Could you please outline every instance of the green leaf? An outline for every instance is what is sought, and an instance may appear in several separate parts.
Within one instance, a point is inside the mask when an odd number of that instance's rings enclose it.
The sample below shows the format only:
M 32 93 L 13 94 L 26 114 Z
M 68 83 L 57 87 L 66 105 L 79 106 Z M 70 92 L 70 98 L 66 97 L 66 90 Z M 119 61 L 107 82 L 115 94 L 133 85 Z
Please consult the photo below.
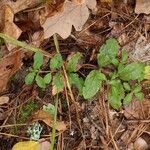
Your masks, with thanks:
M 78 71 L 79 67 L 78 69 L 78 63 L 82 56 L 83 55 L 79 52 L 78 52 L 74 54 L 72 54 L 70 55 L 67 60 L 67 71 L 70 72 L 74 72 Z
M 61 54 L 58 54 L 58 53 L 54 55 L 50 61 L 50 68 L 53 69 L 58 69 L 62 66 L 63 62 L 63 60 Z
M 120 108 L 122 104 L 121 101 L 124 97 L 124 95 L 125 95 L 123 86 L 120 80 L 114 80 L 110 82 L 111 87 L 109 92 L 108 95 L 108 100 L 111 106 L 115 109 L 119 109 Z
M 141 92 L 137 92 L 139 93 L 135 93 L 136 98 L 140 100 L 144 99 L 144 94 Z
M 101 71 L 96 70 L 92 70 L 88 75 L 85 80 L 84 86 L 83 89 L 83 95 L 85 99 L 88 99 L 93 97 L 98 91 L 101 87 L 101 84 L 103 80 L 107 80 L 106 79 L 105 75 L 100 72 Z
M 145 66 L 144 73 L 144 79 L 150 79 L 150 66 Z
M 56 73 L 53 77 L 53 85 L 56 86 L 57 90 L 59 91 L 64 88 L 64 81 L 62 79 L 62 75 L 60 73 Z
M 111 62 L 114 66 L 118 66 L 119 62 L 118 59 L 114 58 L 114 60 L 113 58 Z
M 134 80 L 138 80 L 136 79 L 141 80 L 144 78 L 144 64 L 135 62 L 133 63 L 132 63 L 124 67 L 124 69 L 122 69 L 122 70 L 118 72 L 120 79 L 124 80 L 125 81 Z
M 125 63 L 128 58 L 128 54 L 126 50 L 123 50 L 122 53 L 122 57 L 121 62 L 124 63 Z
M 133 90 L 134 93 L 136 93 L 140 92 L 142 88 L 140 84 L 136 84 Z
M 43 78 L 41 76 L 37 75 L 35 79 L 37 84 L 40 88 L 46 88 L 46 85 Z
M 79 94 L 82 95 L 83 86 L 84 84 L 84 80 L 81 78 L 80 78 L 78 74 L 74 73 L 69 73 L 68 76 L 70 83 L 70 84 L 74 84 L 78 89 L 79 90 Z
M 44 105 L 43 108 L 44 111 L 47 112 L 54 117 L 55 111 L 56 111 L 55 106 L 50 103 L 47 104 L 49 105 Z
M 125 67 L 126 66 L 122 63 L 119 63 L 118 68 L 118 72 L 121 72 Z
M 118 73 L 115 71 L 110 73 L 109 74 L 110 78 L 111 76 L 111 80 L 112 80 L 118 77 Z
M 124 82 L 123 85 L 124 89 L 128 91 L 132 90 L 131 89 L 130 84 L 126 82 Z
M 43 61 L 43 54 L 40 52 L 36 52 L 34 55 L 34 61 L 33 66 L 34 70 L 40 69 L 41 65 L 42 67 Z
M 52 78 L 52 77 L 51 73 L 49 73 L 45 75 L 44 78 L 43 78 L 45 83 L 48 84 L 51 82 Z
M 32 84 L 33 81 L 35 77 L 36 73 L 34 72 L 30 72 L 30 74 L 29 72 L 25 78 L 25 83 L 28 84 Z
M 125 105 L 127 105 L 131 102 L 133 94 L 132 92 L 128 94 L 127 94 L 123 101 L 124 106 Z
M 102 46 L 99 51 L 99 53 L 97 57 L 97 59 L 99 66 L 105 66 L 112 63 L 112 59 L 113 61 L 116 57 L 118 52 L 119 46 L 117 40 L 113 38 L 111 38 L 107 40 L 106 43 L 107 44 L 102 45 Z

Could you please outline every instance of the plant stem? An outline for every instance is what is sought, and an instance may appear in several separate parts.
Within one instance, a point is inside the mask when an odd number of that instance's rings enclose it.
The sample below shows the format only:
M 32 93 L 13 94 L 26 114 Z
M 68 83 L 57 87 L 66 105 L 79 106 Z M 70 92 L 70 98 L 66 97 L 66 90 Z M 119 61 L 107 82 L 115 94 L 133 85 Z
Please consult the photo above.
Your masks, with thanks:
M 21 41 L 14 39 L 16 38 L 11 37 L 8 35 L 1 33 L 0 34 L 0 38 L 4 39 L 5 41 L 11 44 L 22 47 L 23 48 L 34 52 L 38 52 L 38 51 L 42 52 L 45 56 L 50 57 L 52 56 L 48 53 L 49 52 L 43 51 L 43 50 L 32 45 L 26 44 L 28 43 L 22 42 Z
M 57 115 L 58 101 L 58 91 L 57 93 L 55 105 L 55 111 L 53 123 L 52 134 L 51 141 L 50 150 L 53 150 L 54 149 L 55 139 L 56 133 L 56 129 Z M 59 48 L 59 44 L 57 39 L 57 35 L 55 33 L 53 36 L 55 46 L 57 53 L 60 53 Z
M 58 42 L 57 35 L 55 33 L 53 36 L 55 46 L 57 53 L 60 53 L 59 43 Z
M 53 150 L 54 149 L 55 139 L 56 133 L 56 129 L 57 115 L 58 101 L 58 93 L 57 93 L 55 105 L 55 111 L 53 123 L 52 134 L 50 148 L 50 150 Z

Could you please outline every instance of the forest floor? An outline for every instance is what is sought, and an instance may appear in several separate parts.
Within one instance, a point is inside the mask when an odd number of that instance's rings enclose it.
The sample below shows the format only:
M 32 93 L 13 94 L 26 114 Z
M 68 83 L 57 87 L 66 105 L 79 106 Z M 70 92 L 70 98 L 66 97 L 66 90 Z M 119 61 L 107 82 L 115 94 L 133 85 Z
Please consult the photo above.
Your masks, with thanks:
M 143 5 L 139 2 L 134 0 L 97 0 L 93 0 L 87 4 L 88 8 L 85 4 L 87 0 L 55 0 L 39 3 L 35 0 L 28 1 L 22 0 L 23 1 L 2 0 L 0 3 L 0 32 L 8 35 L 35 47 L 42 49 L 44 56 L 43 64 L 40 70 L 41 75 L 48 72 L 49 58 L 53 57 L 56 52 L 53 34 L 58 32 L 57 36 L 59 43 L 60 50 L 59 51 L 63 58 L 64 64 L 61 68 L 62 78 L 59 80 L 64 80 L 64 88 L 60 90 L 58 94 L 56 88 L 53 84 L 49 84 L 43 89 L 38 86 L 35 81 L 28 86 L 25 82 L 25 77 L 29 72 L 35 60 L 33 59 L 34 52 L 24 49 L 27 47 L 22 47 L 12 44 L 9 39 L 4 39 L 0 34 L 0 54 L 1 58 L 0 67 L 0 150 L 11 150 L 14 145 L 21 141 L 28 141 L 32 138 L 26 133 L 33 122 L 38 122 L 43 128 L 40 134 L 40 140 L 51 142 L 51 134 L 53 126 L 53 122 L 52 117 L 48 118 L 47 112 L 43 111 L 43 107 L 51 103 L 50 109 L 54 109 L 56 101 L 58 101 L 57 116 L 57 120 L 59 124 L 56 128 L 56 139 L 54 149 L 61 150 L 98 150 L 102 149 L 107 150 L 146 150 L 150 149 L 150 91 L 149 80 L 143 80 L 141 83 L 144 96 L 143 100 L 137 100 L 134 96 L 129 105 L 122 105 L 117 109 L 113 109 L 108 101 L 108 92 L 109 88 L 104 84 L 94 97 L 86 100 L 79 93 L 78 89 L 74 86 L 70 88 L 66 79 L 65 68 L 68 60 L 68 56 L 78 52 L 82 53 L 82 58 L 77 67 L 79 68 L 77 72 L 79 76 L 85 79 L 88 74 L 91 70 L 96 69 L 98 65 L 96 60 L 100 47 L 104 44 L 106 40 L 113 37 L 117 40 L 120 46 L 118 56 L 120 55 L 122 49 L 125 49 L 129 55 L 128 62 L 141 62 L 147 64 L 150 62 L 150 10 L 150 2 L 146 1 Z M 74 16 L 69 12 L 63 14 L 64 10 L 68 9 L 65 3 L 71 4 L 69 7 L 80 8 L 74 11 Z M 105 73 L 113 68 L 109 67 L 103 70 Z M 66 21 L 68 16 L 63 17 L 69 13 L 70 21 Z M 46 150 L 46 148 L 41 148 L 38 150 Z M 52 18 L 48 23 L 47 18 Z M 58 13 L 61 15 L 56 19 Z M 71 26 L 67 26 L 71 21 Z M 53 70 L 52 74 L 56 73 Z

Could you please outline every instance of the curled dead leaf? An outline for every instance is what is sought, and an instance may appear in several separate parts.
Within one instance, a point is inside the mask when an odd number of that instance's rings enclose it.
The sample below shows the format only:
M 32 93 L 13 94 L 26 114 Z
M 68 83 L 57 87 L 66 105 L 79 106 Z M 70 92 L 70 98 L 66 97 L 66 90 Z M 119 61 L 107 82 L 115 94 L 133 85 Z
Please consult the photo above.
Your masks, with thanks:
M 0 99 L 0 105 L 1 105 L 5 104 L 9 102 L 9 97 L 7 96 L 1 96 Z
M 53 118 L 49 113 L 42 110 L 41 110 L 37 111 L 37 112 L 33 114 L 32 119 L 34 121 L 40 121 L 38 120 L 42 121 L 46 124 L 51 127 L 53 126 Z M 57 121 L 56 126 L 56 130 L 61 131 L 67 130 L 66 129 L 66 124 L 62 121 Z

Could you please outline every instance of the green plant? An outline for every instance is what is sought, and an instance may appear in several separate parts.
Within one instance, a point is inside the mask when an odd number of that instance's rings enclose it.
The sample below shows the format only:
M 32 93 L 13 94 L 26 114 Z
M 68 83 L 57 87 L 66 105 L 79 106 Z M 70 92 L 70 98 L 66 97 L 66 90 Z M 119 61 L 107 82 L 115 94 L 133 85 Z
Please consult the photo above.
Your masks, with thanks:
M 25 83 L 28 84 L 32 84 L 34 80 L 36 81 L 37 85 L 41 88 L 45 88 L 47 84 L 50 84 L 52 80 L 52 85 L 55 87 L 57 87 L 57 90 L 60 91 L 64 88 L 64 85 L 63 76 L 61 72 L 61 68 L 64 62 L 60 53 L 56 53 L 50 60 L 49 66 L 50 70 L 43 78 L 40 74 L 40 68 L 42 67 L 43 63 L 43 54 L 40 52 L 36 52 L 34 55 L 34 62 L 32 67 L 29 72 L 25 78 Z M 80 94 L 82 93 L 82 89 L 83 85 L 84 82 L 82 78 L 76 73 L 79 69 L 78 61 L 81 59 L 82 55 L 82 54 L 78 52 L 70 55 L 69 56 L 67 60 L 66 67 L 67 72 L 70 84 L 73 85 L 75 85 L 78 89 Z M 53 71 L 53 75 L 52 73 Z
M 106 44 L 105 44 L 101 47 L 97 56 L 97 61 L 99 66 L 99 70 L 92 70 L 88 75 L 85 80 L 84 86 L 83 89 L 83 95 L 85 99 L 88 99 L 94 96 L 100 88 L 102 83 L 102 81 L 107 81 L 105 82 L 109 89 L 108 96 L 108 101 L 113 108 L 118 109 L 122 104 L 123 100 L 123 104 L 127 104 L 131 101 L 133 96 L 135 96 L 139 99 L 143 99 L 144 95 L 141 90 L 141 88 L 140 81 L 144 79 L 144 69 L 145 65 L 144 64 L 139 62 L 135 62 L 127 64 L 126 62 L 128 57 L 128 53 L 124 50 L 122 51 L 122 55 L 120 60 L 117 55 L 119 49 L 119 45 L 116 39 L 112 38 L 111 38 L 106 41 Z M 110 68 L 111 65 L 112 71 L 111 68 L 108 74 L 102 73 L 101 69 L 102 70 L 106 70 L 104 69 Z M 134 86 L 133 81 L 137 83 Z

